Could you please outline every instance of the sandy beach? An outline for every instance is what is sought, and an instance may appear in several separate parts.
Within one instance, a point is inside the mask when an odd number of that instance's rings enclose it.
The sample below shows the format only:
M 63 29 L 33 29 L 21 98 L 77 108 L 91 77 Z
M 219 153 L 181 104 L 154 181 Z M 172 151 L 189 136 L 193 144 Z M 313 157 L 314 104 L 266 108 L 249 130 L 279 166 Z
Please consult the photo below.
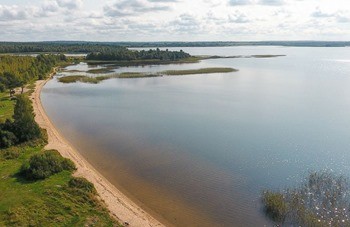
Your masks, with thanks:
M 55 149 L 59 151 L 62 156 L 70 159 L 77 165 L 77 170 L 73 175 L 80 177 L 84 177 L 94 184 L 100 198 L 104 201 L 112 216 L 116 218 L 121 224 L 132 226 L 165 226 L 150 215 L 133 202 L 92 167 L 60 134 L 53 125 L 44 110 L 40 99 L 40 94 L 43 87 L 49 79 L 47 80 L 41 80 L 36 82 L 36 88 L 32 95 L 33 106 L 35 114 L 35 119 L 39 126 L 47 130 L 48 138 L 48 143 L 45 149 Z

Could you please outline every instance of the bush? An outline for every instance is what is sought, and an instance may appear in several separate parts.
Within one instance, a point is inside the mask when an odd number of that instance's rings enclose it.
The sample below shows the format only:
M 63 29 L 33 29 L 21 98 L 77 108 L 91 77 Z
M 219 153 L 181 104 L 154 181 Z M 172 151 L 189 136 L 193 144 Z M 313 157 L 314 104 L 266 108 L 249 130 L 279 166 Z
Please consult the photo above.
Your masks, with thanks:
M 3 130 L 0 129 L 0 148 L 7 148 L 12 146 L 16 144 L 17 140 L 17 138 L 13 133 L 9 131 Z
M 93 184 L 84 178 L 73 178 L 68 182 L 69 187 L 81 190 L 85 192 L 96 194 L 96 190 Z
M 34 155 L 30 158 L 29 162 L 24 163 L 21 168 L 20 172 L 25 178 L 29 180 L 33 180 L 44 179 L 49 177 L 64 170 L 71 171 L 75 169 L 74 163 L 70 160 L 62 157 L 58 152 L 54 150 L 49 150 L 51 151 L 46 151 L 42 153 Z
M 21 152 L 17 149 L 8 149 L 10 150 L 6 150 L 3 155 L 3 157 L 7 160 L 15 159 L 19 157 Z

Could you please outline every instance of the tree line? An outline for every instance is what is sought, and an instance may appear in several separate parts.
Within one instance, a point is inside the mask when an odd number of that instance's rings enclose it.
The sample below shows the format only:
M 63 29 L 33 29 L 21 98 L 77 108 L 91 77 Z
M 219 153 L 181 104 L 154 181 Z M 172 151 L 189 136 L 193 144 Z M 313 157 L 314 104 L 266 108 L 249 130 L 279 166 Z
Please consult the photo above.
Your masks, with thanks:
M 35 42 L 29 43 L 7 42 L 0 42 L 0 53 L 86 53 L 102 51 L 112 51 L 117 50 L 122 47 L 118 46 L 120 45 L 115 45 L 107 43 L 99 43 L 77 42 Z
M 350 45 L 350 41 L 252 41 L 233 42 L 231 41 L 212 41 L 190 42 L 117 42 L 95 42 L 73 41 L 55 41 L 50 42 L 0 42 L 0 53 L 86 53 L 102 51 L 108 51 L 115 50 L 121 47 L 142 47 L 146 48 L 163 47 L 212 47 L 235 46 L 284 46 L 307 47 L 345 47 Z
M 191 57 L 191 55 L 183 51 L 182 50 L 178 51 L 160 50 L 159 48 L 155 49 L 145 50 L 136 51 L 138 50 L 130 50 L 124 47 L 122 49 L 122 47 L 115 50 L 109 51 L 105 51 L 93 52 L 89 54 L 86 56 L 86 60 L 101 60 L 105 61 L 112 60 L 154 60 L 178 60 L 187 58 Z
M 50 54 L 46 55 L 41 54 L 36 57 L 26 56 L 18 56 L 4 55 L 0 56 L 0 92 L 3 92 L 9 89 L 11 96 L 14 92 L 14 88 L 21 87 L 23 93 L 23 88 L 28 82 L 39 79 L 44 79 L 54 66 L 60 62 L 68 60 L 64 54 L 56 55 Z

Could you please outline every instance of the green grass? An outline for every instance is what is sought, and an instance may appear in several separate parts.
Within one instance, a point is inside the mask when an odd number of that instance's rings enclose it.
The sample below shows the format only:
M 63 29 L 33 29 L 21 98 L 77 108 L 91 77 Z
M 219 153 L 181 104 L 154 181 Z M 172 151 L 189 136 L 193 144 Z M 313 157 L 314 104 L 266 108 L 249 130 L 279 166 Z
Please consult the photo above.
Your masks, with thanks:
M 13 118 L 12 117 L 14 109 L 14 105 L 15 103 L 14 101 L 10 99 L 10 97 L 8 93 L 0 93 L 0 123 L 5 121 L 7 119 Z
M 173 76 L 176 75 L 185 75 L 200 74 L 204 74 L 221 73 L 225 73 L 234 72 L 238 71 L 238 70 L 231 68 L 201 68 L 201 69 L 183 70 L 170 70 L 162 72 L 162 74 Z
M 22 164 L 29 160 L 32 155 L 42 152 L 46 143 L 44 138 L 39 140 L 34 141 L 6 149 L 0 149 L 0 226 L 119 226 L 110 215 L 102 202 L 98 200 L 94 193 L 88 192 L 75 187 L 69 186 L 69 182 L 73 179 L 72 172 L 66 171 L 56 174 L 44 180 L 34 181 L 27 181 L 18 174 Z M 1 120 L 12 117 L 13 112 L 14 102 L 10 101 L 6 93 L 0 93 L 1 101 Z

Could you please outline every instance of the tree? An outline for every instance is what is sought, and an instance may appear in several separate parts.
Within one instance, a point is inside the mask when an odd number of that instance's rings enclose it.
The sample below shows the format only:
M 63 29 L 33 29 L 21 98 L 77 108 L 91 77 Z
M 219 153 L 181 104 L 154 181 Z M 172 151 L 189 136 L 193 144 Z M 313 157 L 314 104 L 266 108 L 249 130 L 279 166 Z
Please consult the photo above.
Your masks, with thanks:
M 9 90 L 10 95 L 11 97 L 14 93 L 14 89 L 17 87 L 23 86 L 22 84 L 23 82 L 20 77 L 13 73 L 8 72 L 4 72 L 1 78 L 1 83 L 5 85 Z
M 24 142 L 41 137 L 41 132 L 39 127 L 37 123 L 35 122 L 34 117 L 33 109 L 30 101 L 28 97 L 22 94 L 17 96 L 17 101 L 14 110 L 13 120 L 14 118 L 13 127 L 13 132 L 16 136 L 18 138 L 19 142 Z

